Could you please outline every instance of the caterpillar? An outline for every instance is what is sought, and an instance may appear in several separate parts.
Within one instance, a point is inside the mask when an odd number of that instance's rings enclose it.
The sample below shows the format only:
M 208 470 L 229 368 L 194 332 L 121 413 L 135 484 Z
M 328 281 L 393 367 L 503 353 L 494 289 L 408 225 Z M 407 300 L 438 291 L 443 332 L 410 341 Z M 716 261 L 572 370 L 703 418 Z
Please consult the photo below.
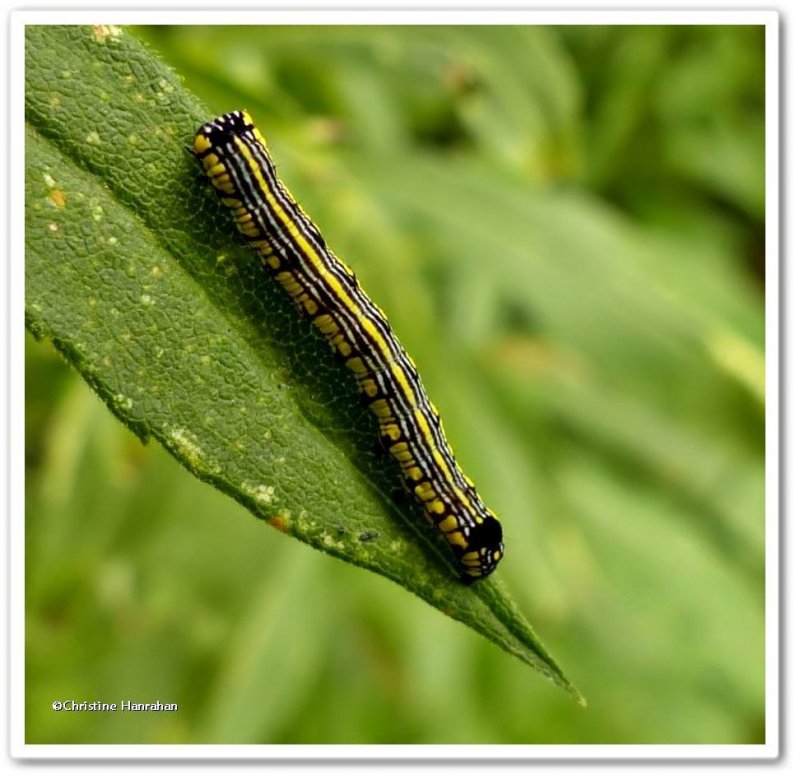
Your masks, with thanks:
M 331 252 L 319 231 L 278 178 L 264 138 L 247 111 L 233 111 L 206 123 L 197 130 L 191 151 L 200 162 L 224 205 L 231 209 L 237 227 L 260 258 L 262 265 L 293 299 L 298 311 L 310 320 L 353 374 L 366 403 L 378 419 L 380 441 L 400 467 L 404 485 L 421 506 L 427 518 L 442 532 L 453 553 L 463 583 L 470 583 L 491 573 L 502 558 L 504 551 L 501 524 L 480 498 L 472 481 L 462 472 L 445 437 L 440 417 L 424 389 L 414 362 L 397 339 L 383 311 L 367 296 L 350 268 Z

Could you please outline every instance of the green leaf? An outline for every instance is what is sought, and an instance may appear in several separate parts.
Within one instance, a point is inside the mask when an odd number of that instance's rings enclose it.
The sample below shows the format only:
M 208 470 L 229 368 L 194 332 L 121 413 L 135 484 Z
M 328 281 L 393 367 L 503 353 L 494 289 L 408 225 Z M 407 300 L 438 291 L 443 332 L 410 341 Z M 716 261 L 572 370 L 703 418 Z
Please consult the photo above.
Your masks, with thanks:
M 182 86 L 180 80 L 132 35 L 116 27 L 31 26 L 27 29 L 26 98 L 26 314 L 28 327 L 36 336 L 49 338 L 118 417 L 144 440 L 155 438 L 197 477 L 214 485 L 277 529 L 325 552 L 397 582 L 449 616 L 468 625 L 542 673 L 583 702 L 494 576 L 469 588 L 457 582 L 446 546 L 413 506 L 397 507 L 387 497 L 399 480 L 391 464 L 373 455 L 374 422 L 359 404 L 352 376 L 334 361 L 326 345 L 261 270 L 183 148 L 209 114 Z

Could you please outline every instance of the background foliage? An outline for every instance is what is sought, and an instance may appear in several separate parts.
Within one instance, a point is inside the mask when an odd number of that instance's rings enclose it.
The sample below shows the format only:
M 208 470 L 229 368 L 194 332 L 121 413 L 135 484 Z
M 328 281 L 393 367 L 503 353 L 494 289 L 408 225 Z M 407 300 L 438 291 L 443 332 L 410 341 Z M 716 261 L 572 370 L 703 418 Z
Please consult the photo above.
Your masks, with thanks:
M 387 314 L 418 363 L 463 464 L 504 521 L 510 550 L 502 571 L 508 587 L 591 704 L 585 711 L 514 659 L 389 583 L 266 530 L 235 503 L 193 479 L 157 446 L 141 447 L 44 342 L 27 341 L 28 617 L 28 740 L 34 742 L 159 741 L 374 742 L 757 742 L 763 740 L 763 222 L 763 31 L 743 27 L 397 28 L 181 28 L 137 29 L 207 103 L 211 114 L 247 106 L 268 137 L 284 178 Z M 48 702 L 60 697 L 178 701 L 179 715 L 54 717 Z

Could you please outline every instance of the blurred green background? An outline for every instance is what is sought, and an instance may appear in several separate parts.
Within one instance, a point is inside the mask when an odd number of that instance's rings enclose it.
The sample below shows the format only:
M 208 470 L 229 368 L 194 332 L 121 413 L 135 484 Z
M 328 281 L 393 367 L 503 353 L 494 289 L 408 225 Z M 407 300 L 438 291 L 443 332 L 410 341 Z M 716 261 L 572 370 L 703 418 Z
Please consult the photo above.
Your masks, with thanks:
M 27 341 L 27 738 L 28 742 L 760 743 L 764 731 L 764 29 L 762 27 L 156 27 L 136 29 L 209 106 L 209 115 L 247 106 L 263 130 L 286 182 L 388 316 L 417 362 L 465 469 L 503 520 L 509 552 L 499 575 L 590 705 L 585 711 L 529 668 L 386 580 L 334 560 L 265 527 L 232 501 L 192 478 L 156 445 L 142 447 L 45 342 Z M 177 701 L 177 715 L 55 715 L 49 703 L 64 699 Z

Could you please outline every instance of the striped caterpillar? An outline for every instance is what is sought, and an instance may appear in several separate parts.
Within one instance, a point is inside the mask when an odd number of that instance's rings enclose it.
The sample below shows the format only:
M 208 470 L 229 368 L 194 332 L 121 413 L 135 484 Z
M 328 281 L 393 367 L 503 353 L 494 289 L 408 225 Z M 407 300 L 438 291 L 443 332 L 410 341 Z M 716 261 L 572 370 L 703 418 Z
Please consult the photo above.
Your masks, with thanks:
M 422 507 L 428 519 L 442 532 L 454 555 L 463 582 L 469 583 L 492 573 L 503 555 L 502 528 L 496 516 L 484 505 L 473 484 L 461 470 L 446 439 L 438 412 L 428 398 L 414 363 L 393 332 L 383 312 L 364 292 L 351 269 L 330 251 L 320 233 L 278 178 L 263 137 L 246 111 L 234 111 L 206 123 L 197 131 L 192 149 L 224 204 L 231 209 L 237 226 L 259 256 L 264 267 L 292 297 L 299 311 L 315 325 L 353 374 L 368 405 L 378 419 L 381 442 L 400 467 L 405 485 Z

